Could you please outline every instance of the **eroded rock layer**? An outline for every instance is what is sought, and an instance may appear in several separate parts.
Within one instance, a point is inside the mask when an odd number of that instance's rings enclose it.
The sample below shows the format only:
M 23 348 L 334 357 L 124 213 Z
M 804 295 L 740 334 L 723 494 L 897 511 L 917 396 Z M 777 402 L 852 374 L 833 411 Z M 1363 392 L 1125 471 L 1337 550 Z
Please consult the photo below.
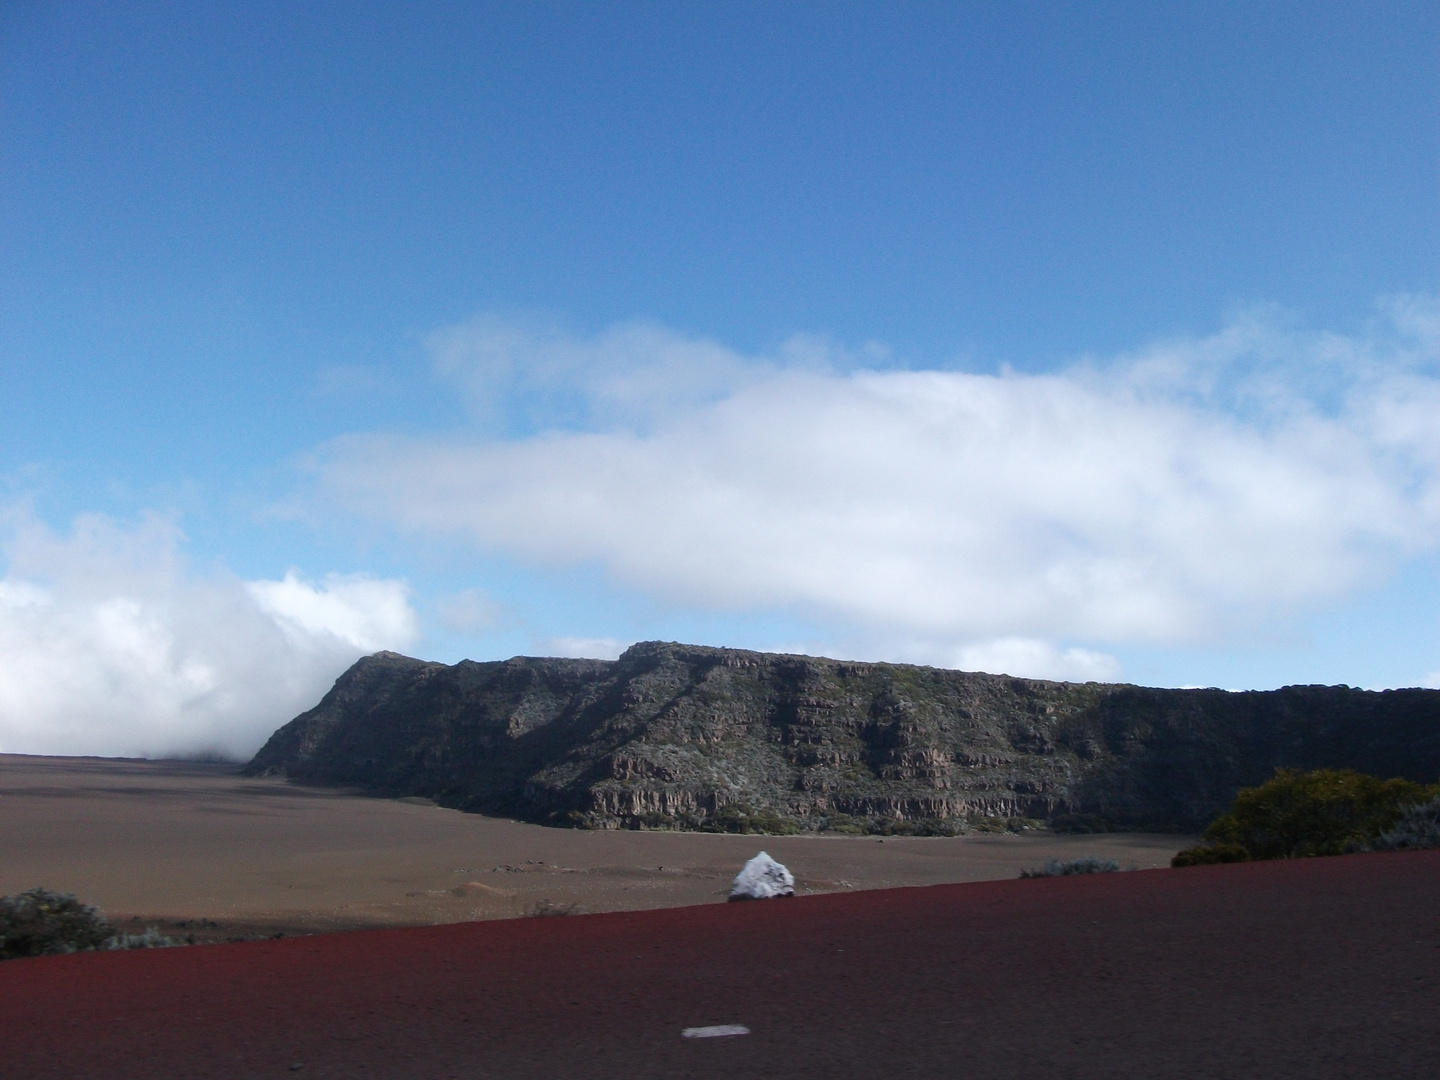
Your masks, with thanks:
M 1030 820 L 1064 828 L 1194 830 L 1226 808 L 1239 788 L 1263 782 L 1278 767 L 1342 767 L 1430 782 L 1440 779 L 1440 690 L 1367 692 L 1346 687 L 1296 686 L 1265 692 L 1153 689 L 1123 684 L 1063 683 L 904 665 L 854 662 L 645 641 L 613 661 L 519 657 L 506 661 L 444 665 L 381 652 L 355 663 L 317 706 L 279 729 L 250 763 L 246 772 L 432 799 L 442 805 L 547 823 L 602 827 L 669 827 L 761 831 L 827 828 L 845 831 L 954 832 Z

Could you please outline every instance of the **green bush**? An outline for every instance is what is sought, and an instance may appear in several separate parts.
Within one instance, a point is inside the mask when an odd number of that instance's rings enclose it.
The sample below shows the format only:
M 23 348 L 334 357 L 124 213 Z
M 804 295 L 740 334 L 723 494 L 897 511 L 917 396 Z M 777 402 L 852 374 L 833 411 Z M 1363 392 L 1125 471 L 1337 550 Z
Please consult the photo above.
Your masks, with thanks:
M 1281 769 L 1265 785 L 1240 791 L 1230 811 L 1215 820 L 1205 831 L 1205 844 L 1177 854 L 1171 865 L 1180 866 L 1219 862 L 1331 855 L 1368 849 L 1400 821 L 1407 808 L 1432 796 L 1437 791 L 1405 779 L 1381 779 L 1350 770 L 1317 770 L 1309 772 Z
M 96 909 L 82 904 L 72 895 L 36 887 L 14 896 L 0 897 L 0 959 L 6 959 L 68 953 L 105 947 L 116 933 Z
M 756 809 L 747 804 L 732 804 L 718 809 L 703 827 L 703 831 L 748 834 L 792 835 L 801 831 L 800 826 L 794 819 L 782 816 L 767 808 Z
M 1171 860 L 1172 867 L 1180 867 L 1249 861 L 1252 857 L 1248 849 L 1241 844 L 1230 843 L 1204 844 L 1180 851 Z
M 933 837 L 953 837 L 963 835 L 968 831 L 964 820 L 959 818 L 928 818 L 915 823 L 914 835 Z
M 869 820 L 862 817 L 856 817 L 840 812 L 830 812 L 824 819 L 821 830 L 846 835 L 864 835 L 868 832 Z

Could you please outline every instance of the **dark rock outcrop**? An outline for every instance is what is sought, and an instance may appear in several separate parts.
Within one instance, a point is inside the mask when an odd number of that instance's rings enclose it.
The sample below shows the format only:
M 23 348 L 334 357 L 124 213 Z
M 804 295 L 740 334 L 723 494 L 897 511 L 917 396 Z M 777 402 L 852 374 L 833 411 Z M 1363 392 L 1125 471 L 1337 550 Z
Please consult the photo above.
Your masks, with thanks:
M 1059 828 L 1194 830 L 1227 808 L 1238 789 L 1265 781 L 1277 767 L 1340 767 L 1428 782 L 1440 779 L 1440 690 L 1368 691 L 1341 686 L 1293 686 L 1266 692 L 1154 689 L 1122 684 L 1062 683 L 894 664 L 864 663 L 654 642 L 636 644 L 615 661 L 536 658 L 448 666 L 381 652 L 355 663 L 317 706 L 279 729 L 246 768 L 248 773 L 432 799 L 445 806 L 548 823 L 603 827 L 651 826 L 766 831 L 809 829 L 952 832 L 1016 820 L 1042 821 Z

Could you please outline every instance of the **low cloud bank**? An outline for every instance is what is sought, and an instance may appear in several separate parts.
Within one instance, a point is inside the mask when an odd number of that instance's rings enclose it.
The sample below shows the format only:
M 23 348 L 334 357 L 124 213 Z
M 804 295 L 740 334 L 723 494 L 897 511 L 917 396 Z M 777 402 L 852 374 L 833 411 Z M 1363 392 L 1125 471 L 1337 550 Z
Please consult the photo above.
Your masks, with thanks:
M 414 534 L 462 539 L 537 566 L 599 565 L 617 582 L 674 604 L 716 611 L 792 610 L 853 639 L 905 641 L 908 655 L 1023 674 L 1113 679 L 1120 669 L 1106 653 L 1058 644 L 1170 646 L 1219 640 L 1236 629 L 1280 621 L 1378 582 L 1409 557 L 1436 550 L 1440 528 L 1440 308 L 1432 297 L 1389 301 L 1367 334 L 1351 336 L 1293 330 L 1279 312 L 1250 313 L 1209 338 L 1161 343 L 1137 353 L 1039 374 L 884 369 L 881 349 L 852 356 L 800 339 L 769 357 L 751 357 L 654 327 L 620 327 L 588 340 L 487 318 L 435 336 L 438 367 L 475 401 L 476 432 L 450 439 L 353 436 L 323 447 L 313 462 L 322 498 Z
M 0 752 L 156 757 L 210 754 L 239 758 L 249 757 L 276 727 L 315 703 L 341 671 L 361 655 L 383 648 L 403 648 L 417 638 L 416 619 L 403 582 L 334 574 L 315 584 L 290 573 L 281 581 L 245 581 L 224 572 L 198 574 L 185 565 L 180 548 L 182 538 L 173 522 L 155 516 L 128 528 L 96 514 L 77 519 L 69 535 L 57 535 L 28 515 L 14 512 L 6 523 L 8 568 L 0 584 Z
M 1121 665 L 1114 657 L 1104 653 L 1077 647 L 1061 648 L 1048 641 L 1011 637 L 962 646 L 947 665 L 967 671 L 981 671 L 1074 682 L 1115 682 L 1123 679 Z
M 629 645 L 611 638 L 556 637 L 545 639 L 540 644 L 545 655 L 561 657 L 613 660 L 618 658 Z

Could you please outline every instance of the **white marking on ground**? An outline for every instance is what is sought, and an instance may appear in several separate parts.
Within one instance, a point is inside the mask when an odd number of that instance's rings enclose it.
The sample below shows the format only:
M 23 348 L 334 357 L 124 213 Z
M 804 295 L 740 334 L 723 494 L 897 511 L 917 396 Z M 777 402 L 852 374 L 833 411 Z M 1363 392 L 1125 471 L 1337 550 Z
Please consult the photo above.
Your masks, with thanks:
M 707 1038 L 746 1035 L 750 1033 L 749 1028 L 743 1025 L 712 1025 L 714 1026 L 691 1027 L 683 1030 L 682 1035 L 686 1038 Z

